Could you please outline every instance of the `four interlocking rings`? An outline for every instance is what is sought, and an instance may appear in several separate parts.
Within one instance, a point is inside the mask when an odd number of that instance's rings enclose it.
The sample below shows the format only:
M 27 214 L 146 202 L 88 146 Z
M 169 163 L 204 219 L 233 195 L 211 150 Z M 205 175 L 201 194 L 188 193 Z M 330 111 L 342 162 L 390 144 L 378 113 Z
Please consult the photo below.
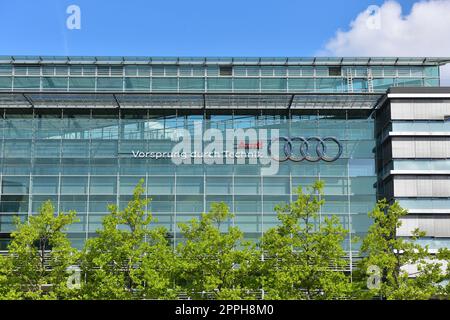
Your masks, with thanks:
M 300 162 L 304 160 L 311 162 L 317 162 L 321 160 L 328 162 L 333 162 L 340 158 L 343 151 L 343 147 L 341 143 L 337 138 L 329 136 L 322 138 L 315 136 L 306 138 L 302 137 L 286 137 L 282 136 L 273 139 L 269 145 L 269 149 L 268 151 L 272 158 L 278 161 L 283 162 L 290 160 L 296 162 Z M 280 156 L 279 158 L 274 157 L 271 149 L 273 141 L 285 142 L 281 152 L 279 153 L 284 153 L 284 157 Z M 336 153 L 333 157 L 327 154 L 327 149 L 326 142 L 335 142 L 338 148 Z M 311 144 L 315 142 L 316 143 L 315 152 L 317 156 L 311 156 Z M 295 151 L 294 152 L 293 142 L 298 141 L 300 144 L 297 155 Z

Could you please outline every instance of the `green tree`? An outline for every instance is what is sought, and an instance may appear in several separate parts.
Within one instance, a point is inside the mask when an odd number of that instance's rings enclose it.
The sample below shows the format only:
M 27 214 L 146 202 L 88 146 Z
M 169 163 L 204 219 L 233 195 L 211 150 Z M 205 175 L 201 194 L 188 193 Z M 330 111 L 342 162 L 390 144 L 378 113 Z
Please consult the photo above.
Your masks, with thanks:
M 224 202 L 212 203 L 210 211 L 202 214 L 200 219 L 193 218 L 189 223 L 179 223 L 182 234 L 185 239 L 184 243 L 180 243 L 177 248 L 180 261 L 178 282 L 183 290 L 193 299 L 230 299 L 234 300 L 255 298 L 258 292 L 256 273 L 260 255 L 253 244 L 243 240 L 243 232 L 237 227 L 230 224 L 234 216 Z
M 280 224 L 266 232 L 263 236 L 261 246 L 265 253 L 264 274 L 261 279 L 267 298 L 274 299 L 340 299 L 348 297 L 351 291 L 351 284 L 348 276 L 344 271 L 348 265 L 342 245 L 346 237 L 347 232 L 339 222 L 338 217 L 325 218 L 319 222 L 319 211 L 324 202 L 322 198 L 323 192 L 323 182 L 317 180 L 305 194 L 300 186 L 297 190 L 297 199 L 289 204 L 275 207 Z
M 443 278 L 441 264 L 436 256 L 430 255 L 428 246 L 420 245 L 415 241 L 426 234 L 418 229 L 413 230 L 409 239 L 399 237 L 397 232 L 401 224 L 401 218 L 407 215 L 407 211 L 396 202 L 391 205 L 384 199 L 379 201 L 369 215 L 373 220 L 373 224 L 369 227 L 368 232 L 361 245 L 361 254 L 363 258 L 359 266 L 359 276 L 361 280 L 361 286 L 367 288 L 367 291 L 361 290 L 361 298 L 399 299 L 428 299 L 440 292 L 439 284 Z M 411 270 L 414 274 L 407 272 Z
M 78 258 L 78 251 L 72 247 L 65 231 L 66 227 L 75 221 L 75 212 L 72 211 L 66 214 L 62 213 L 55 214 L 55 209 L 51 202 L 47 200 L 39 209 L 37 215 L 30 216 L 27 221 L 22 222 L 17 218 L 15 222 L 17 228 L 11 235 L 12 241 L 8 247 L 9 253 L 0 259 L 0 297 L 7 299 L 62 299 L 72 297 L 73 290 L 68 285 L 70 274 L 67 269 L 76 263 Z
M 93 299 L 154 299 L 173 298 L 177 295 L 173 285 L 173 277 L 176 261 L 172 250 L 167 239 L 167 231 L 163 228 L 150 228 L 154 219 L 150 212 L 146 210 L 146 206 L 150 203 L 150 199 L 141 197 L 144 192 L 143 181 L 141 179 L 134 191 L 132 199 L 124 210 L 119 210 L 115 204 L 108 207 L 110 214 L 104 217 L 101 230 L 97 230 L 98 236 L 87 240 L 84 250 L 81 267 L 85 280 L 81 292 L 82 298 Z
M 11 279 L 13 268 L 12 263 L 12 259 L 8 256 L 4 256 L 0 255 L 0 300 L 16 300 L 21 298 L 20 292 L 17 292 L 18 286 L 12 285 Z
M 440 284 L 440 290 L 438 294 L 438 297 L 444 299 L 449 299 L 450 297 L 450 249 L 446 248 L 440 248 L 438 251 L 436 258 L 443 263 L 444 276 L 441 283 Z

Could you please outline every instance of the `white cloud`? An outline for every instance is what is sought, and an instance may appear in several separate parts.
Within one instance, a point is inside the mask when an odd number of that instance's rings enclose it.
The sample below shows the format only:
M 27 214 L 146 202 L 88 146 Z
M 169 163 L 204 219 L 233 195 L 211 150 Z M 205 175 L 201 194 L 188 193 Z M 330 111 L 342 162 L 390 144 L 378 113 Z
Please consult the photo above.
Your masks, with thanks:
M 348 31 L 338 30 L 333 38 L 328 41 L 324 50 L 320 51 L 319 55 L 346 56 L 399 56 L 450 57 L 450 0 L 429 0 L 415 3 L 408 15 L 403 14 L 401 5 L 395 1 L 387 1 L 373 13 L 368 10 L 361 12 L 351 24 Z M 442 85 L 450 85 L 450 65 L 441 69 Z

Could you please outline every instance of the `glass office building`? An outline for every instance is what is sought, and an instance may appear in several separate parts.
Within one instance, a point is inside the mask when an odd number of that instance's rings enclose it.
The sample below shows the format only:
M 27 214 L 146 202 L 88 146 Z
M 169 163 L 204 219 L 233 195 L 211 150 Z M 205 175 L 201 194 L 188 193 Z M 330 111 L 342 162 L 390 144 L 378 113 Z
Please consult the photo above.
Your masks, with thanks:
M 255 239 L 277 223 L 274 206 L 292 200 L 297 186 L 307 186 L 318 179 L 325 181 L 325 203 L 320 216 L 336 214 L 350 232 L 346 247 L 351 257 L 357 250 L 357 244 L 352 244 L 351 237 L 364 235 L 370 223 L 367 213 L 383 193 L 379 185 L 380 173 L 388 164 L 377 165 L 377 146 L 379 139 L 376 128 L 376 110 L 389 87 L 439 87 L 439 67 L 450 59 L 416 58 L 160 58 L 138 57 L 4 57 L 0 58 L 0 248 L 5 248 L 13 225 L 13 216 L 26 217 L 35 213 L 43 202 L 51 199 L 59 211 L 76 210 L 79 221 L 69 228 L 69 236 L 78 247 L 98 229 L 109 204 L 116 204 L 123 208 L 130 199 L 134 187 L 140 179 L 144 179 L 146 195 L 152 198 L 149 209 L 158 220 L 157 224 L 166 226 L 174 243 L 180 240 L 178 224 L 209 210 L 211 202 L 225 201 L 236 215 L 232 223 L 240 227 L 248 239 Z M 279 162 L 277 172 L 269 175 L 261 174 L 264 165 L 245 159 L 243 163 L 175 163 L 169 158 L 137 157 L 136 152 L 170 152 L 178 141 L 180 128 L 193 133 L 196 126 L 225 133 L 227 129 L 279 130 L 280 136 L 293 140 L 292 148 L 302 149 L 300 137 L 315 145 L 303 153 L 335 152 L 335 159 L 300 159 L 293 157 Z M 235 150 L 241 149 L 264 148 L 260 140 L 233 141 Z M 321 145 L 334 142 L 330 138 L 337 140 L 339 148 Z M 395 163 L 395 167 L 409 165 L 404 161 Z

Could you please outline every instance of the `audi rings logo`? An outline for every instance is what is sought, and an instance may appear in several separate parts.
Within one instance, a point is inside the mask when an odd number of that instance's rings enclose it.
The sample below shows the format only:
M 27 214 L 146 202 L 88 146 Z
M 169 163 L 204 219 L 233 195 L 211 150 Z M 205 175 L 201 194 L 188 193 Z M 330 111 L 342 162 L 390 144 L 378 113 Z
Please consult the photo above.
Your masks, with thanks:
M 343 147 L 340 141 L 336 138 L 331 136 L 322 138 L 315 136 L 306 138 L 304 137 L 285 137 L 283 136 L 273 139 L 268 147 L 268 151 L 274 160 L 281 162 L 289 160 L 296 162 L 300 162 L 304 160 L 311 162 L 317 162 L 321 160 L 328 162 L 333 162 L 340 158 L 343 151 Z M 276 158 L 272 153 L 271 146 L 276 141 L 280 142 L 280 157 Z M 327 143 L 334 143 L 337 147 L 337 149 L 333 148 L 332 154 L 327 147 Z

